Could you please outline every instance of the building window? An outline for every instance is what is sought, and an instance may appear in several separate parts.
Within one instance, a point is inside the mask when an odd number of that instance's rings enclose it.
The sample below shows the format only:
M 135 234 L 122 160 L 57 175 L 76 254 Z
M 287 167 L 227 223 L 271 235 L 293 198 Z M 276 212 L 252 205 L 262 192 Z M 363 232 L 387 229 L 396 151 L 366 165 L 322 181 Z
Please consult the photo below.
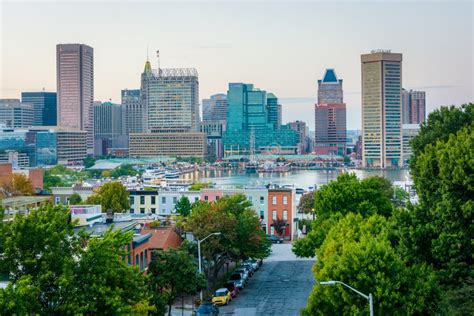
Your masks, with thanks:
M 143 214 L 145 213 L 145 209 L 144 208 L 140 208 L 140 213 Z
M 194 200 L 195 202 L 199 201 L 199 197 L 195 197 Z
M 143 204 L 141 205 L 145 204 L 145 196 L 140 196 L 140 204 Z
M 151 196 L 151 204 L 154 205 L 156 204 L 156 196 Z
M 252 196 L 248 196 L 248 201 L 252 202 Z
M 287 220 L 288 218 L 288 211 L 287 210 L 283 210 L 283 220 Z
M 274 228 L 272 225 L 270 228 L 270 234 L 273 235 L 274 235 Z
M 288 197 L 287 196 L 283 196 L 283 204 L 286 205 L 288 204 Z
M 272 203 L 273 205 L 277 205 L 277 196 L 273 196 L 272 199 Z
M 139 257 L 138 253 L 135 257 L 135 265 L 138 266 L 139 264 Z
M 207 201 L 209 200 L 207 194 L 205 197 L 204 195 L 204 200 Z
M 156 208 L 151 208 L 151 213 L 155 214 L 156 212 Z
M 143 252 L 141 252 L 140 255 L 140 271 L 143 271 L 144 266 L 143 265 L 144 261 Z
M 132 214 L 134 213 L 134 209 L 132 207 L 129 211 L 129 213 L 133 213 Z
M 69 205 L 70 198 L 68 198 L 70 197 L 66 198 L 66 204 Z
M 144 268 L 148 267 L 147 266 L 148 253 L 147 249 L 145 249 L 144 262 Z
M 260 219 L 264 219 L 264 211 L 260 211 Z
M 61 200 L 60 197 L 55 197 L 55 204 L 59 204 Z
M 264 198 L 262 195 L 260 198 L 260 204 L 262 204 L 263 206 L 264 202 Z
M 216 196 L 216 201 L 219 200 L 220 197 L 218 196 Z
M 272 212 L 272 220 L 276 220 L 277 218 L 277 212 L 278 211 L 274 210 Z
M 161 203 L 164 204 L 166 204 L 166 197 L 163 196 L 161 199 Z
M 129 199 L 131 205 L 135 204 L 134 203 L 134 196 L 130 196 Z
M 177 202 L 177 197 L 173 197 L 173 204 L 176 204 Z

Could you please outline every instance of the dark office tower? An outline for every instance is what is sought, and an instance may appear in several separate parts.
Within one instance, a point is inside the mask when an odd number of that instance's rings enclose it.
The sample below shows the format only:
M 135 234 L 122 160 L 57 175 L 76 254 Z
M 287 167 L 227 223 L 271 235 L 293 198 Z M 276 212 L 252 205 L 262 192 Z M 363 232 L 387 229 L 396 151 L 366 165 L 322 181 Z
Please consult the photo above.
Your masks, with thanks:
M 127 136 L 131 133 L 141 133 L 146 132 L 146 116 L 145 109 L 143 105 L 140 101 L 140 89 L 126 89 L 121 91 L 121 97 L 122 105 L 125 111 L 125 132 Z
M 57 126 L 57 96 L 56 92 L 48 92 L 42 91 L 40 92 L 22 92 L 22 103 L 28 103 L 33 104 L 34 110 L 34 120 L 33 124 L 36 126 Z
M 267 98 L 268 122 L 272 124 L 274 129 L 279 129 L 282 124 L 282 108 L 281 104 L 278 104 L 278 98 L 272 93 L 267 93 Z
M 83 44 L 57 44 L 57 83 L 58 125 L 63 127 L 72 128 L 77 128 L 87 132 L 87 142 L 88 154 L 93 154 L 94 144 L 93 114 L 94 80 L 93 48 Z
M 408 90 L 402 89 L 402 118 L 403 124 L 419 124 L 424 123 L 426 116 L 426 94 L 424 91 L 420 91 Z
M 210 99 L 202 99 L 203 111 L 203 116 L 202 121 L 225 121 L 227 113 L 227 94 L 215 94 L 210 97 Z

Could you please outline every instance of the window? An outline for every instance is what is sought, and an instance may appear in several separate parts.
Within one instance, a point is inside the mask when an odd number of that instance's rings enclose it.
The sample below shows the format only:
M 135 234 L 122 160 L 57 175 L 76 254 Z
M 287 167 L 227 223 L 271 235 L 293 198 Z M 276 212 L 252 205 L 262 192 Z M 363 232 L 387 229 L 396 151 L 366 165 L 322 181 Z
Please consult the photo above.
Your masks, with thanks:
M 135 204 L 134 203 L 134 196 L 130 196 L 129 199 L 131 205 Z
M 177 202 L 177 197 L 173 197 L 173 204 L 176 204 Z
M 55 204 L 59 204 L 61 199 L 59 198 L 61 197 L 55 197 Z
M 195 197 L 194 200 L 195 202 L 199 201 L 199 197 Z
M 283 220 L 287 220 L 288 218 L 288 211 L 287 210 L 283 210 Z
M 204 200 L 207 201 L 208 201 L 208 196 L 206 196 L 208 195 L 204 196 Z
M 277 218 L 277 212 L 278 211 L 274 210 L 272 212 L 272 220 L 276 220 Z
M 248 196 L 248 201 L 252 202 L 252 196 Z
M 140 196 L 140 204 L 143 204 L 141 205 L 145 204 L 145 196 Z
M 277 205 L 277 196 L 273 196 L 272 199 L 272 203 L 273 205 Z
M 139 265 L 139 258 L 138 253 L 135 257 L 135 265 Z
M 147 266 L 147 263 L 148 253 L 147 249 L 145 249 L 144 262 L 144 268 L 148 267 Z
M 134 213 L 134 209 L 132 207 L 129 212 L 130 213 L 134 214 L 132 213 Z
M 156 204 L 156 196 L 151 196 L 151 204 L 154 205 Z
M 262 204 L 263 206 L 264 202 L 264 198 L 262 195 L 260 198 L 260 204 Z
M 283 204 L 286 205 L 288 204 L 288 197 L 287 196 L 283 196 Z
M 164 204 L 166 204 L 166 198 L 164 195 L 161 199 L 161 203 Z
M 141 252 L 140 255 L 140 271 L 142 271 L 144 267 L 143 265 L 144 261 L 143 252 Z
M 66 204 L 69 205 L 70 198 L 68 198 L 70 197 L 66 198 Z
M 156 208 L 151 208 L 151 213 L 155 214 L 156 212 Z
M 264 211 L 260 211 L 260 219 L 264 219 Z
M 140 208 L 140 213 L 144 214 L 145 213 L 145 209 L 144 208 Z
M 273 225 L 270 229 L 270 234 L 273 235 L 274 235 L 274 229 Z
M 216 196 L 216 201 L 219 200 L 220 197 L 218 196 Z

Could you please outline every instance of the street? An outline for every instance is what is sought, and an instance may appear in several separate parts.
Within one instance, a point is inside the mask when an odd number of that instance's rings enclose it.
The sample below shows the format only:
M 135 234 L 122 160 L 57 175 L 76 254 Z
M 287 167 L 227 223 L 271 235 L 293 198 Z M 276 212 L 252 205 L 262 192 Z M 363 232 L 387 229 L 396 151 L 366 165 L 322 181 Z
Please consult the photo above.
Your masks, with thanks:
M 248 316 L 259 315 L 291 316 L 300 314 L 300 309 L 305 306 L 314 283 L 313 275 L 311 269 L 315 259 L 298 259 L 291 251 L 291 244 L 274 244 L 272 247 L 272 253 L 264 262 L 259 271 L 255 273 L 244 290 L 232 301 L 226 306 L 220 308 L 220 315 Z

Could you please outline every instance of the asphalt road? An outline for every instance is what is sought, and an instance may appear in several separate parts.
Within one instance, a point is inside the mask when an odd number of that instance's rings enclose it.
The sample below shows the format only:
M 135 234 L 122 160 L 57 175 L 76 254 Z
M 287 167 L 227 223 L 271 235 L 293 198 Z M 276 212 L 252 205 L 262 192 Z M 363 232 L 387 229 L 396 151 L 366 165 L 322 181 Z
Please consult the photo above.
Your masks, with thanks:
M 243 289 L 235 299 L 226 306 L 219 308 L 221 315 L 247 316 L 268 315 L 288 316 L 299 315 L 301 310 L 305 305 L 314 283 L 314 279 L 311 270 L 314 260 L 300 259 L 296 258 L 291 251 L 291 244 L 275 244 L 272 248 L 272 254 L 265 260 L 260 270 L 255 273 L 248 283 L 247 287 Z

